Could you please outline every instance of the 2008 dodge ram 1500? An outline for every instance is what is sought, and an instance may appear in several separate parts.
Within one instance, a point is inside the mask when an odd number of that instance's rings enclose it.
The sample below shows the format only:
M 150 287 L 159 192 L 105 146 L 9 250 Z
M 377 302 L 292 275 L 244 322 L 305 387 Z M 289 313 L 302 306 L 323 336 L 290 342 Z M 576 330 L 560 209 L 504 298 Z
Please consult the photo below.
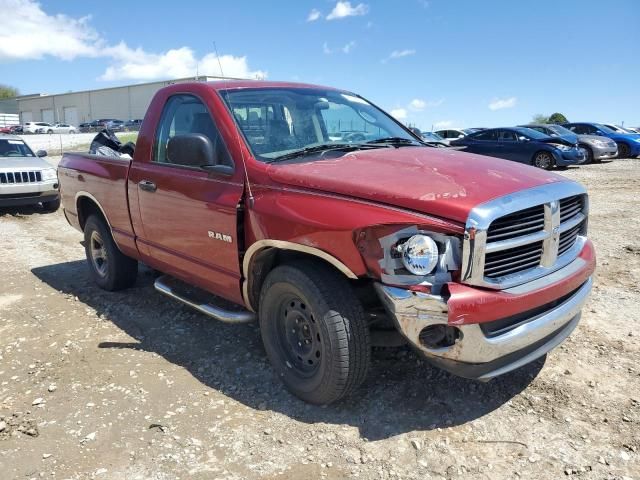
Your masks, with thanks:
M 357 94 L 340 90 L 309 85 L 255 81 L 174 84 L 159 91 L 151 102 L 138 138 L 133 160 L 71 153 L 65 155 L 58 169 L 65 215 L 71 225 L 84 232 L 86 253 L 93 278 L 103 288 L 116 291 L 135 283 L 138 260 L 165 274 L 156 280 L 156 289 L 228 323 L 258 320 L 266 352 L 277 374 L 294 394 L 310 403 L 327 404 L 355 390 L 366 376 L 372 340 L 399 332 L 404 340 L 439 366 L 461 376 L 487 380 L 539 358 L 563 341 L 575 329 L 590 289 L 596 254 L 587 236 L 588 197 L 583 186 L 549 172 L 511 162 L 427 146 L 398 122 Z M 221 300 L 203 299 L 203 293 L 216 295 Z

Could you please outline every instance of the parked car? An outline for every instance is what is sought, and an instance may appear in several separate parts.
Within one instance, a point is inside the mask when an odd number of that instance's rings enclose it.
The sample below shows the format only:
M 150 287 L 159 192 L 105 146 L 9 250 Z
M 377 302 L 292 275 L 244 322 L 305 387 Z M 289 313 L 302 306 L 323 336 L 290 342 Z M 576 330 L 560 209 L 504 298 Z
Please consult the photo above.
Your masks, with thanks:
M 585 151 L 586 157 L 585 163 L 590 163 L 594 161 L 600 161 L 604 159 L 615 158 L 618 154 L 617 144 L 612 140 L 598 136 L 592 135 L 578 135 L 570 130 L 560 125 L 550 124 L 530 124 L 526 125 L 521 125 L 521 127 L 533 129 L 551 137 L 561 137 L 567 140 L 573 144 L 577 144 Z
M 116 132 L 125 130 L 125 122 L 121 120 L 116 120 L 115 119 L 104 122 L 103 126 L 106 128 Z
M 8 125 L 6 126 L 0 126 L 0 133 L 7 134 L 12 132 L 12 126 L 8 126 Z
M 626 127 L 623 127 L 611 124 L 602 124 L 605 126 L 614 131 L 618 133 L 626 134 L 630 134 L 637 133 Z
M 443 138 L 445 142 L 449 144 L 453 140 L 464 138 L 468 133 L 461 129 L 445 129 L 439 130 L 434 132 Z
M 586 158 L 585 152 L 576 144 L 561 137 L 550 137 L 532 129 L 520 127 L 497 128 L 480 131 L 451 142 L 451 146 L 464 146 L 467 152 L 496 157 L 527 164 L 546 169 L 550 169 L 556 166 L 578 165 L 584 162 Z
M 582 135 L 594 135 L 608 138 L 616 142 L 618 149 L 618 157 L 621 158 L 635 157 L 640 156 L 640 134 L 619 133 L 602 124 L 587 122 L 571 122 L 562 125 L 577 134 Z
M 640 134 L 640 127 L 624 127 L 625 129 L 631 133 L 635 133 Z
M 23 126 L 21 125 L 15 125 L 10 127 L 10 133 L 13 134 L 19 134 L 23 133 Z
M 596 253 L 587 235 L 588 198 L 585 188 L 569 179 L 512 162 L 426 146 L 395 119 L 354 93 L 324 87 L 278 82 L 228 81 L 182 83 L 161 88 L 152 99 L 132 160 L 74 153 L 64 154 L 59 166 L 64 212 L 69 223 L 83 233 L 89 271 L 96 283 L 105 290 L 119 290 L 135 284 L 139 260 L 163 273 L 154 283 L 157 290 L 210 316 L 231 323 L 258 321 L 266 353 L 278 377 L 296 396 L 315 404 L 327 404 L 354 392 L 367 375 L 372 341 L 402 338 L 433 363 L 464 377 L 488 380 L 539 358 L 562 342 L 575 329 L 590 288 Z M 358 118 L 377 132 L 375 139 L 352 143 L 332 141 L 323 125 L 326 118 L 346 123 Z M 245 120 L 249 109 L 262 117 L 263 130 L 255 130 Z M 212 294 L 217 296 L 197 299 L 193 286 Z
M 53 127 L 50 123 L 42 122 L 25 122 L 23 125 L 23 133 L 36 133 L 44 131 L 44 129 Z
M 434 132 L 424 131 L 420 133 L 421 138 L 427 143 L 434 146 L 441 147 L 449 147 L 449 144 L 440 136 Z
M 126 131 L 137 131 L 139 130 L 142 123 L 142 119 L 134 119 L 133 120 L 129 120 L 123 124 Z
M 90 122 L 86 122 L 78 125 L 78 128 L 80 132 L 85 133 L 93 131 L 93 128 L 91 123 Z
M 45 127 L 38 128 L 35 133 L 60 134 L 72 134 L 77 132 L 77 128 L 71 125 L 63 123 L 58 123 Z
M 46 151 L 40 150 L 35 154 L 19 136 L 0 134 L 0 207 L 17 206 L 41 204 L 46 211 L 52 212 L 58 209 L 60 205 L 60 198 L 58 188 L 58 182 L 56 169 L 42 158 L 47 156 Z

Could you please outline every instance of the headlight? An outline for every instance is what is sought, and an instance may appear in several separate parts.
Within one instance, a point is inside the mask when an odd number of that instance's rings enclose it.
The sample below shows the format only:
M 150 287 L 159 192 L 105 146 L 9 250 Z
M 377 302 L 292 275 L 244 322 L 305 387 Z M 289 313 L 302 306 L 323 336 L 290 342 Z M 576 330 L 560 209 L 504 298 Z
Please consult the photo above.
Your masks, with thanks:
M 426 275 L 432 272 L 437 265 L 439 253 L 438 248 L 433 239 L 425 235 L 418 234 L 411 237 L 403 244 L 398 247 L 402 255 L 402 260 L 403 264 L 408 271 L 415 275 Z
M 53 180 L 57 179 L 57 173 L 56 169 L 52 168 L 50 168 L 41 171 L 42 176 L 43 180 Z
M 568 151 L 572 149 L 573 148 L 563 144 L 557 144 L 553 143 L 555 144 L 549 144 L 556 148 L 562 151 Z

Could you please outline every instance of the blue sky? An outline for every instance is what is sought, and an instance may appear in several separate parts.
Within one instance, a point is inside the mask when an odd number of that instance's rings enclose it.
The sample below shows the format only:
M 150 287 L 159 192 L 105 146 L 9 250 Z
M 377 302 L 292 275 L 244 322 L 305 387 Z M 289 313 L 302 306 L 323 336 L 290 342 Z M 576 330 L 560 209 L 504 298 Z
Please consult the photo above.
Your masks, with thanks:
M 0 82 L 18 87 L 22 93 L 56 93 L 194 75 L 219 73 L 213 47 L 215 40 L 226 75 L 266 76 L 270 80 L 293 80 L 336 86 L 357 92 L 402 119 L 423 128 L 512 125 L 529 121 L 535 113 L 563 112 L 570 120 L 589 120 L 640 125 L 640 0 L 576 1 L 368 0 L 347 2 L 327 0 L 213 2 L 209 1 L 169 2 L 150 1 L 118 2 L 0 0 L 0 9 L 4 16 L 0 33 Z

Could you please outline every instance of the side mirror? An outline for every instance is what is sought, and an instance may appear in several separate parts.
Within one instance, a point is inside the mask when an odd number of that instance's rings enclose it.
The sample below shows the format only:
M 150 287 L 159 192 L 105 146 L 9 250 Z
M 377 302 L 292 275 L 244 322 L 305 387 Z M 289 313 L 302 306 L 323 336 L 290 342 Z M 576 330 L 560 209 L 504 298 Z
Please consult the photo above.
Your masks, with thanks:
M 175 136 L 170 139 L 167 146 L 167 157 L 170 162 L 175 164 L 199 168 L 209 172 L 232 176 L 234 170 L 231 166 L 218 164 L 213 145 L 211 141 L 207 136 L 197 133 L 190 133 Z
M 520 136 L 518 137 L 519 141 L 524 142 L 530 141 L 529 140 L 529 138 L 524 136 Z
M 47 151 L 43 150 L 39 150 L 36 152 L 36 156 L 39 157 L 46 157 L 47 155 Z
M 456 138 L 460 139 L 464 138 L 464 135 L 461 134 Z

